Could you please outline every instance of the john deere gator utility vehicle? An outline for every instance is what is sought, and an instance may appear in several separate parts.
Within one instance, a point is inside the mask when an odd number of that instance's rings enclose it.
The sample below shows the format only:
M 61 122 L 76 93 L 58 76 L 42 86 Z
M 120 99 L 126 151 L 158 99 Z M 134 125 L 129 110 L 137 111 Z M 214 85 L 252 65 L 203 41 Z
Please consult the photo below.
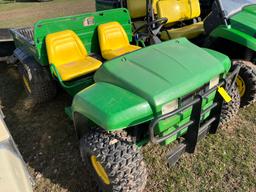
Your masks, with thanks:
M 240 98 L 234 82 L 239 71 L 239 66 L 230 73 L 231 61 L 227 56 L 212 50 L 199 48 L 184 38 L 169 41 L 142 48 L 131 44 L 133 41 L 131 20 L 128 10 L 122 8 L 59 18 L 41 20 L 36 23 L 33 28 L 13 29 L 12 33 L 17 47 L 14 53 L 20 62 L 20 71 L 26 90 L 34 101 L 41 102 L 51 99 L 56 93 L 56 83 L 62 86 L 73 98 L 72 105 L 65 110 L 73 121 L 80 143 L 81 154 L 89 172 L 93 175 L 102 191 L 142 191 L 145 186 L 147 178 L 147 171 L 139 148 L 150 142 L 166 145 L 171 143 L 179 138 L 184 138 L 167 156 L 168 163 L 174 164 L 184 152 L 193 153 L 198 141 L 209 133 L 216 133 L 219 123 L 230 118 L 239 107 L 240 103 Z
M 133 0 L 96 0 L 96 6 L 97 10 L 110 9 L 117 7 L 125 7 L 130 11 L 135 32 L 141 31 L 150 36 L 154 35 L 154 39 L 150 38 L 150 43 L 155 43 L 161 41 L 183 37 L 187 38 L 200 46 L 207 47 L 221 52 L 228 55 L 233 61 L 234 66 L 240 65 L 241 69 L 237 80 L 237 84 L 241 97 L 241 106 L 247 106 L 256 101 L 256 66 L 255 68 L 256 56 L 255 52 L 256 50 L 256 27 L 255 23 L 256 11 L 256 0 L 200 0 L 139 0 L 141 1 Z M 159 37 L 157 40 L 155 36 Z

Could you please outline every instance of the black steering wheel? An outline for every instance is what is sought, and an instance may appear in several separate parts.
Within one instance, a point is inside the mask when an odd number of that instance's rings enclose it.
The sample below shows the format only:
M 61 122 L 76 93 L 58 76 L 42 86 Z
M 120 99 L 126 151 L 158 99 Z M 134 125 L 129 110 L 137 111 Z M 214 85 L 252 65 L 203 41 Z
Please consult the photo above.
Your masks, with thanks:
M 151 33 L 147 35 L 152 35 L 156 36 L 160 31 L 163 26 L 167 23 L 168 19 L 166 18 L 159 18 L 159 19 L 146 23 L 138 28 L 134 31 L 134 34 L 136 34 L 140 33 L 141 30 L 146 28 L 147 29 L 147 33 Z M 143 34 L 145 34 L 144 32 Z

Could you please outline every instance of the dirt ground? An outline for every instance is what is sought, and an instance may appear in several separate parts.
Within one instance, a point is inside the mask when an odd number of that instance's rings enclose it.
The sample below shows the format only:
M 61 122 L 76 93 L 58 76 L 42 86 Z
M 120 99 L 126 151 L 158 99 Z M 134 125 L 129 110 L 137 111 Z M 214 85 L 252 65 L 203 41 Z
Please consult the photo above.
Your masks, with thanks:
M 94 0 L 56 0 L 49 2 L 42 3 L 27 1 L 15 3 L 5 3 L 9 1 L 4 0 L 0 0 L 0 28 L 6 28 L 30 26 L 34 23 L 40 19 L 44 18 L 57 17 L 82 13 L 95 10 L 95 5 Z
M 4 112 L 6 116 L 6 122 L 29 168 L 29 170 L 35 181 L 35 192 L 95 192 L 95 184 L 86 172 L 85 168 L 80 158 L 78 147 L 78 142 L 74 132 L 72 123 L 68 118 L 64 112 L 64 107 L 70 105 L 70 99 L 64 92 L 60 90 L 58 96 L 52 101 L 39 106 L 31 107 L 30 103 L 26 96 L 19 76 L 15 67 L 0 63 L 0 99 L 4 108 Z M 166 167 L 165 155 L 172 146 L 164 147 L 149 145 L 144 148 L 143 152 L 149 171 L 149 179 L 145 192 L 197 191 L 241 191 L 256 192 L 256 142 L 255 138 L 256 132 L 256 104 L 246 109 L 242 109 L 238 117 L 231 122 L 228 126 L 222 127 L 216 135 L 211 135 L 199 143 L 196 153 L 192 155 L 184 155 L 177 165 L 171 168 Z M 57 0 L 45 4 L 37 3 L 28 3 L 29 8 L 20 3 L 16 4 L 0 4 L 0 22 L 0 26 L 5 27 L 11 23 L 4 21 L 5 25 L 1 21 L 9 18 L 13 23 L 10 24 L 16 26 L 28 24 L 32 22 L 30 18 L 17 22 L 20 15 L 28 16 L 35 7 L 41 8 L 33 16 L 33 21 L 37 18 L 48 17 L 70 13 L 81 12 L 94 9 L 94 5 L 92 1 L 72 0 Z M 54 12 L 61 7 L 60 13 Z

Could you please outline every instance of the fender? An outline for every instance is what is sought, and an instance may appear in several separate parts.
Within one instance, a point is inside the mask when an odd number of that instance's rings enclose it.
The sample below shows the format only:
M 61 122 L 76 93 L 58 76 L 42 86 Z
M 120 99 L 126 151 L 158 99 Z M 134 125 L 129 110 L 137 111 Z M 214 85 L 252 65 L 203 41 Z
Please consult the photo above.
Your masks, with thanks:
M 83 90 L 76 95 L 73 100 L 72 109 L 72 117 L 74 121 L 76 128 L 76 124 L 80 124 L 82 120 L 84 129 L 90 127 L 92 122 L 98 126 L 108 131 L 114 131 L 123 129 L 143 123 L 153 119 L 153 113 L 151 108 L 148 102 L 142 98 L 126 90 L 111 84 L 102 82 L 98 82 Z M 81 132 L 77 130 L 78 134 Z
M 218 27 L 210 33 L 210 37 L 217 38 L 223 38 L 239 44 L 248 48 L 254 51 L 256 51 L 256 38 L 241 31 L 231 27 L 227 27 L 223 25 L 222 25 Z
M 51 75 L 49 72 L 48 68 L 41 65 L 37 62 L 37 61 L 32 55 L 28 54 L 23 50 L 19 48 L 16 48 L 14 51 L 14 55 L 20 62 L 24 67 L 28 75 L 30 81 L 32 81 L 35 83 L 45 81 L 51 81 L 53 80 Z M 32 71 L 29 70 L 33 70 L 33 73 L 35 74 L 32 78 Z M 19 72 L 22 74 L 25 72 L 21 71 Z M 34 78 L 33 80 L 31 79 Z M 20 68 L 19 69 L 20 71 Z

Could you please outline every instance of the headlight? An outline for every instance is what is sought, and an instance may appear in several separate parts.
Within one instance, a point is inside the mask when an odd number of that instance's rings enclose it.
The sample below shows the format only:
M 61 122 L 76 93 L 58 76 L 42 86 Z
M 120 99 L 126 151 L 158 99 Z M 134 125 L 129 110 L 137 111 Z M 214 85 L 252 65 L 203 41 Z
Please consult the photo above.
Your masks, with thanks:
M 171 102 L 164 105 L 163 105 L 162 109 L 162 113 L 163 115 L 171 112 L 177 109 L 178 109 L 178 100 L 175 100 Z
M 214 78 L 210 81 L 209 85 L 209 89 L 211 89 L 216 86 L 218 85 L 219 81 L 219 76 L 218 76 Z

